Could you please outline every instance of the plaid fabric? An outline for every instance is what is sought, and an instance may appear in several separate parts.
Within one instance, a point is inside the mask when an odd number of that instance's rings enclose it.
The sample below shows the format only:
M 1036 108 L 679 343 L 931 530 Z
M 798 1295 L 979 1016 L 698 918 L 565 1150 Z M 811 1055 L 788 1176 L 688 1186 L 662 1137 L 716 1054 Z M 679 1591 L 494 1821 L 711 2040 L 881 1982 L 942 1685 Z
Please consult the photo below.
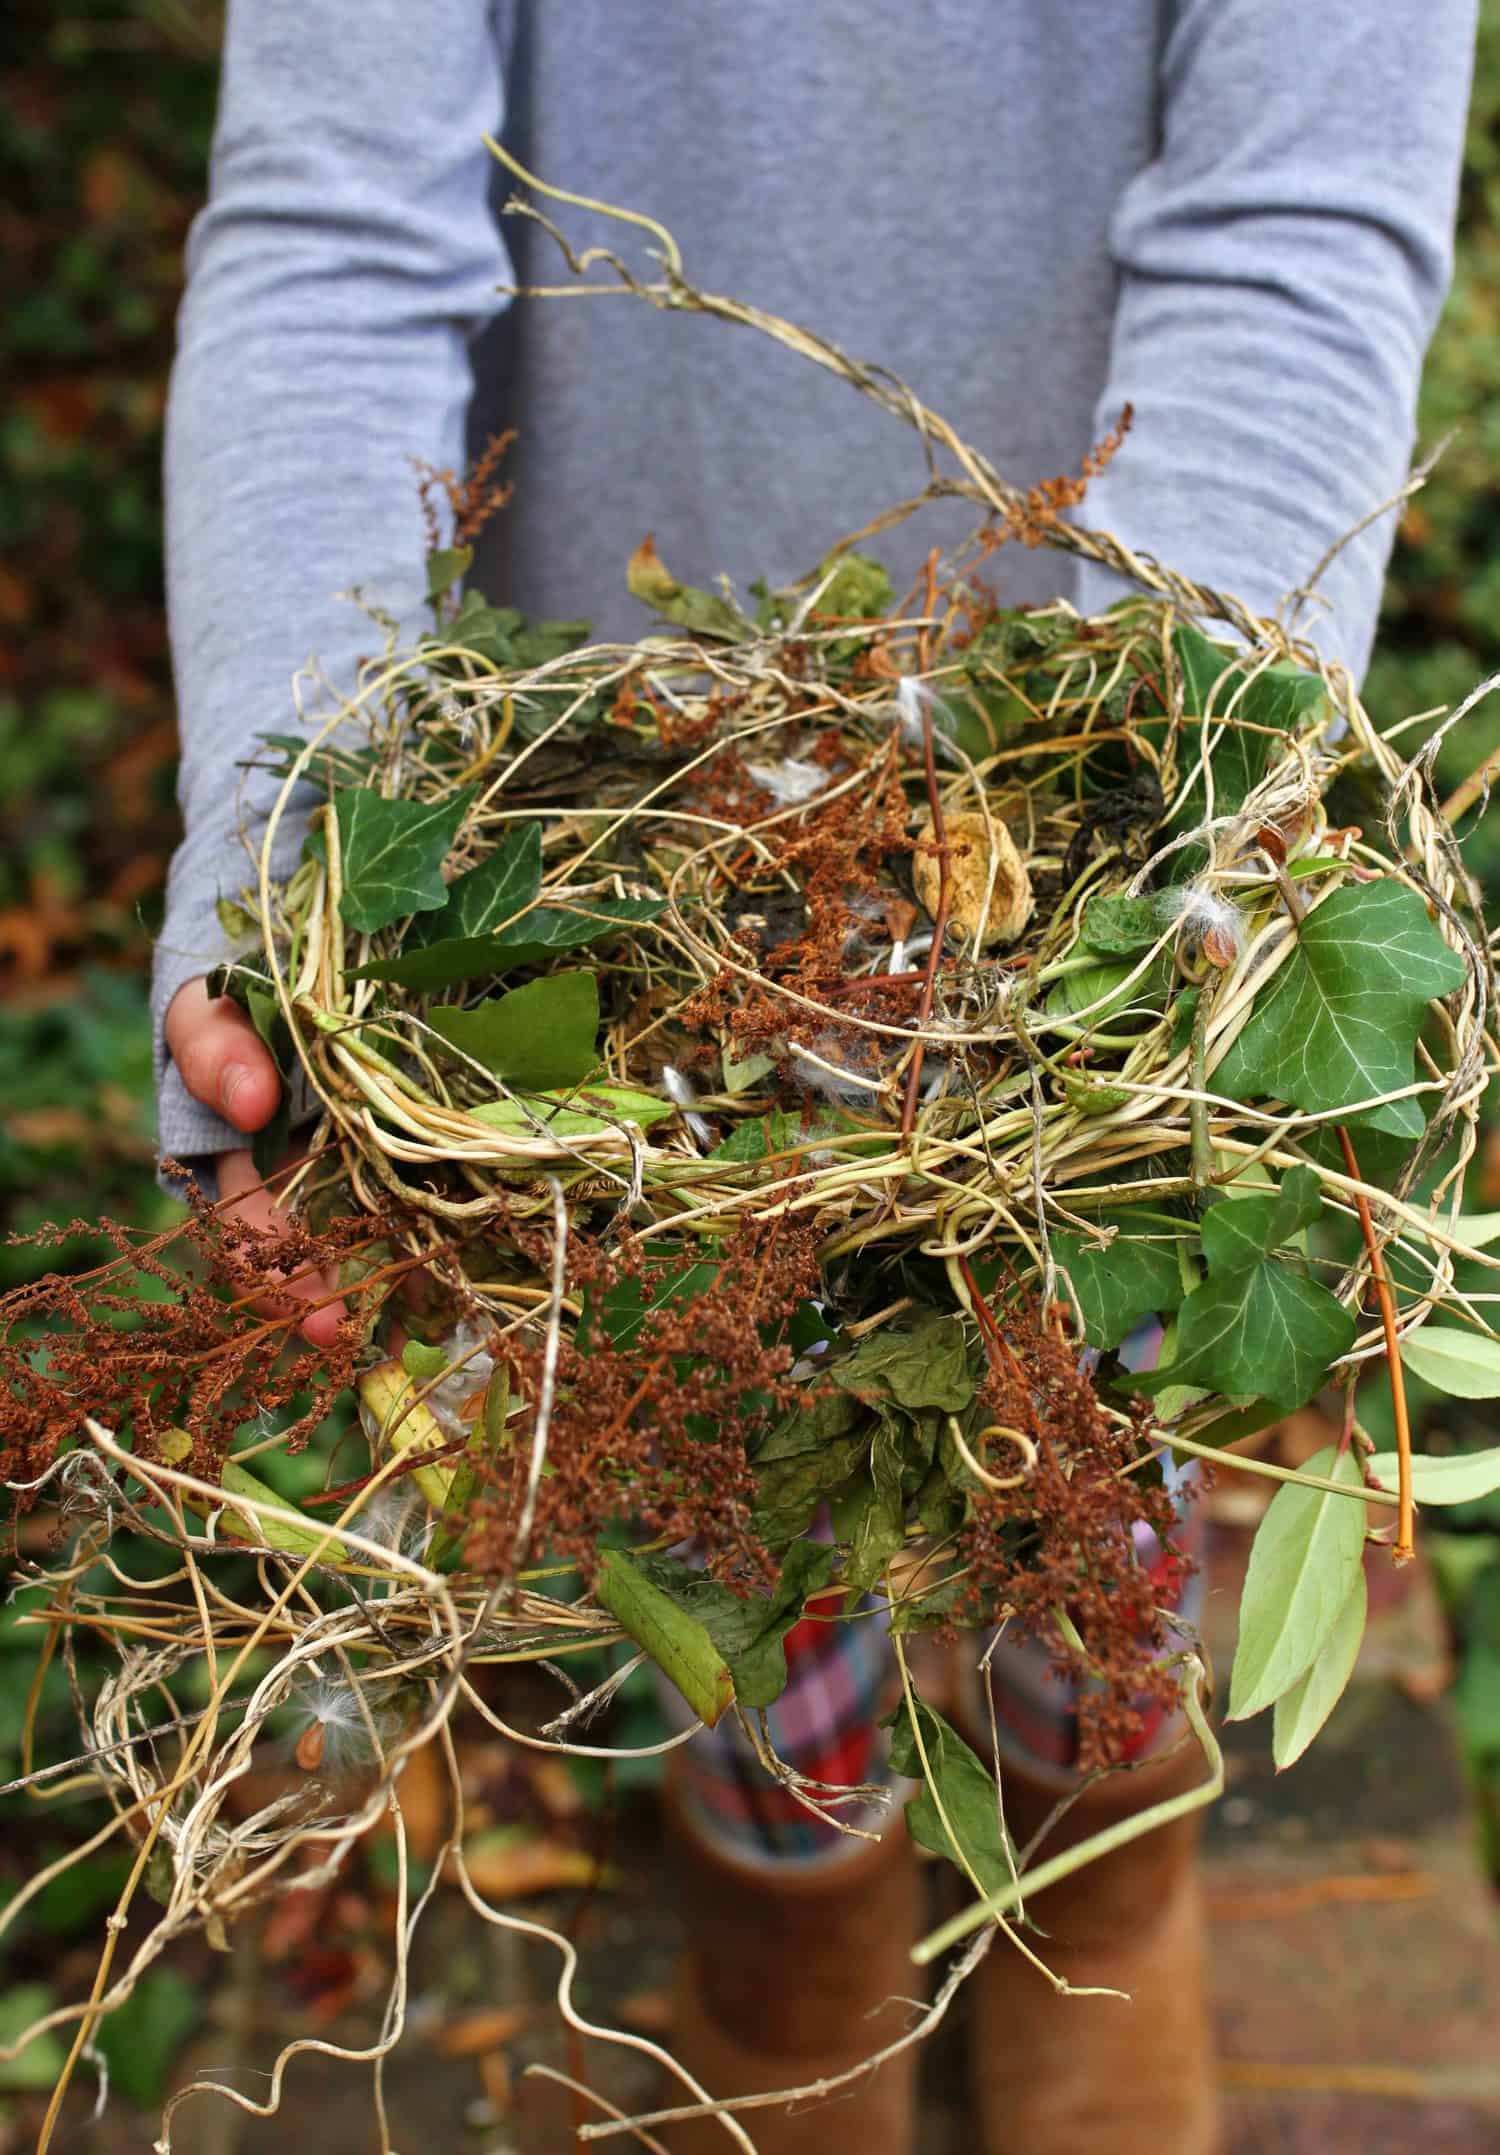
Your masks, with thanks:
M 814 1604 L 785 1639 L 788 1687 L 765 1715 L 774 1754 L 807 1780 L 833 1787 L 893 1786 L 887 1734 L 876 1725 L 894 1706 L 901 1689 L 881 1611 L 872 1603 L 859 1621 L 831 1621 Z M 676 1755 L 680 1796 L 702 1831 L 744 1861 L 770 1863 L 830 1860 L 862 1844 L 817 1815 L 768 1775 L 734 1715 L 727 1715 L 715 1730 L 704 1729 Z M 1000 1637 L 988 1657 L 988 1672 L 1001 1760 L 1044 1775 L 1071 1769 L 1077 1761 L 1079 1680 L 1058 1674 L 1052 1653 L 1041 1642 Z M 1157 1603 L 1196 1625 L 1204 1595 L 1201 1568 L 1188 1573 L 1147 1528 L 1136 1528 L 1136 1550 L 1151 1579 Z M 1207 1532 L 1201 1507 L 1190 1501 L 1198 1479 L 1195 1468 L 1178 1469 L 1170 1460 L 1164 1468 L 1182 1522 L 1175 1542 L 1181 1555 L 1198 1563 Z M 1128 1755 L 1145 1758 L 1176 1734 L 1179 1719 L 1152 1701 L 1142 1701 L 1143 1730 Z M 819 1798 L 845 1825 L 878 1826 L 887 1809 L 869 1802 L 830 1803 L 819 1791 Z M 975 1665 L 983 1659 L 985 1641 L 966 1665 L 965 1717 L 978 1729 L 987 1726 Z M 1127 1366 L 1144 1367 L 1155 1359 L 1161 1331 L 1144 1326 L 1125 1349 Z M 690 1725 L 691 1717 L 679 1693 L 663 1679 L 660 1688 L 663 1712 L 675 1728 Z M 837 1590 L 820 1603 L 831 1614 L 843 1597 Z
M 823 1790 L 890 1785 L 888 1733 L 877 1727 L 901 1691 L 881 1612 L 871 1603 L 868 1614 L 852 1621 L 830 1620 L 843 1598 L 840 1590 L 815 1602 L 785 1639 L 789 1684 L 765 1715 L 771 1750 L 805 1779 L 822 1785 L 816 1799 L 844 1824 L 868 1829 L 881 1823 L 887 1807 L 868 1801 L 830 1799 Z M 679 1796 L 706 1836 L 729 1845 L 742 1861 L 806 1862 L 857 1850 L 863 1844 L 814 1812 L 766 1772 L 734 1715 L 727 1715 L 715 1730 L 703 1729 L 677 1756 Z M 686 1726 L 691 1717 L 675 1686 L 661 1684 L 662 1708 L 674 1726 Z
M 990 1656 L 988 1666 L 1000 1758 L 1028 1771 L 1068 1769 L 1077 1765 L 1079 1732 L 1078 1701 L 1085 1681 L 1060 1673 L 1051 1651 L 1040 1640 L 1002 1638 Z M 1137 1556 L 1149 1573 L 1158 1607 L 1173 1610 L 1189 1624 L 1198 1624 L 1204 1596 L 1202 1569 L 1184 1575 L 1184 1566 L 1163 1548 L 1148 1528 L 1136 1528 Z M 1142 1731 L 1124 1754 L 1129 1761 L 1148 1757 L 1176 1734 L 1180 1717 L 1153 1700 L 1141 1700 Z M 1201 1506 L 1184 1503 L 1186 1488 L 1179 1499 L 1182 1521 L 1175 1543 L 1183 1558 L 1200 1560 L 1207 1526 Z M 982 1729 L 988 1721 L 980 1697 L 972 1697 L 970 1718 Z

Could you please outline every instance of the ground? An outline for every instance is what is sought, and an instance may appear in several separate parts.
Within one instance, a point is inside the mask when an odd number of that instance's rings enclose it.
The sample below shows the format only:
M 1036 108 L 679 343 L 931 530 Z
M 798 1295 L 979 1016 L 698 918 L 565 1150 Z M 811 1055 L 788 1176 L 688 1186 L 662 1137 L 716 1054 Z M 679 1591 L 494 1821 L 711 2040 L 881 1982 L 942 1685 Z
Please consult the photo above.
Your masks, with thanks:
M 1442 1699 L 1446 1651 L 1430 1588 L 1419 1569 L 1397 1582 L 1382 1554 L 1371 1557 L 1374 1615 L 1359 1673 L 1324 1737 L 1287 1776 L 1273 1774 L 1265 1720 L 1225 1730 L 1229 1787 L 1210 1824 L 1206 1854 L 1219 2049 L 1232 2155 L 1471 2155 L 1500 2146 L 1500 1935 L 1493 1898 L 1481 1874 L 1449 1717 Z M 399 2155 L 559 2155 L 573 2146 L 567 2094 L 524 2073 L 532 2062 L 586 2075 L 622 2106 L 652 2100 L 653 2068 L 615 2049 L 571 2056 L 550 2000 L 557 1962 L 554 1948 L 486 1928 L 446 1894 L 418 1933 L 408 2034 L 389 2061 L 384 2087 Z M 679 1921 L 650 1798 L 624 1805 L 610 1890 L 594 1898 L 581 1937 L 580 2005 L 589 2016 L 663 2036 Z M 276 2050 L 299 2034 L 369 2041 L 377 2034 L 368 2008 L 310 2022 L 307 1971 L 340 1919 L 326 1904 L 288 1954 L 286 1938 L 244 1936 L 203 1970 L 212 1990 L 206 2023 L 182 2066 L 214 2068 L 263 2100 Z M 304 2053 L 289 2067 L 284 2114 L 261 2123 L 220 2102 L 196 2098 L 174 2121 L 172 2155 L 373 2154 L 376 2142 L 370 2069 Z M 962 2003 L 925 2058 L 922 2155 L 973 2155 L 964 2096 Z M 1248 1530 L 1232 1521 L 1215 1525 L 1207 1622 L 1215 1664 L 1227 1668 Z M 78 2122 L 67 2145 L 102 2155 L 147 2155 L 155 2128 L 116 2107 L 99 2127 Z M 521 1904 L 565 1924 L 576 1894 Z M 933 1907 L 949 1905 L 948 1874 L 933 1867 Z

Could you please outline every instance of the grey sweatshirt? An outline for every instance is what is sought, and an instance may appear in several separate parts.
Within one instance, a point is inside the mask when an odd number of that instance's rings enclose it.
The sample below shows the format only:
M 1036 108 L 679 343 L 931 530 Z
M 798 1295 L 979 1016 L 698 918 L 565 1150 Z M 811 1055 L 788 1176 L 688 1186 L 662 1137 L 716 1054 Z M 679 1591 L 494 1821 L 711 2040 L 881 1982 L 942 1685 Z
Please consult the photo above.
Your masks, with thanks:
M 840 383 L 748 332 L 614 298 L 505 303 L 504 281 L 565 281 L 545 235 L 493 212 L 505 192 L 479 138 L 497 130 L 530 168 L 572 190 L 649 212 L 673 229 L 695 281 L 805 322 L 901 374 L 1017 483 L 1071 470 L 1130 401 L 1136 426 L 1083 512 L 1136 547 L 1270 611 L 1341 533 L 1399 486 L 1410 461 L 1419 368 L 1447 284 L 1476 0 L 873 0 L 231 0 L 209 202 L 193 228 L 169 409 L 166 479 L 170 621 L 180 714 L 183 822 L 154 970 L 161 1150 L 193 1164 L 242 1138 L 187 1094 L 160 1041 L 170 996 L 226 953 L 214 903 L 249 879 L 250 857 L 235 830 L 236 767 L 260 731 L 291 726 L 293 674 L 313 656 L 338 680 L 375 641 L 350 585 L 417 626 L 424 540 L 410 459 L 460 466 L 466 431 L 516 424 L 515 494 L 473 579 L 492 599 L 634 637 L 649 624 L 623 588 L 625 558 L 649 528 L 665 561 L 690 581 L 802 574 L 839 535 L 923 483 L 916 439 Z M 1368 657 L 1392 527 L 1388 517 L 1336 557 L 1313 632 L 1358 672 Z M 1087 611 L 1119 595 L 1108 573 L 1016 547 L 992 564 L 1006 603 L 1066 596 Z M 897 575 L 973 519 L 955 509 L 878 547 Z M 621 245 L 621 228 L 564 211 L 571 235 Z M 244 796 L 253 812 L 276 789 L 258 778 Z

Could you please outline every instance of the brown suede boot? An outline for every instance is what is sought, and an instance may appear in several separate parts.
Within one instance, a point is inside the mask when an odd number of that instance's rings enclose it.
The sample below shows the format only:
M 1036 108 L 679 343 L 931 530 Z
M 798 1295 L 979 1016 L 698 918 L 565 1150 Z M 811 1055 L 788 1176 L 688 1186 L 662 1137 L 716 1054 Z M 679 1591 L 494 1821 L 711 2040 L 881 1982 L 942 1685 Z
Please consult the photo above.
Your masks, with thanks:
M 916 2016 L 908 2000 L 920 1995 L 923 1979 L 908 1957 L 920 1920 L 921 1891 L 914 1851 L 898 1817 L 878 1843 L 812 1869 L 742 1865 L 708 1843 L 670 1795 L 666 1813 L 682 1874 L 686 1940 L 677 1982 L 677 2008 L 669 2048 L 715 2097 L 765 2092 L 831 2078 L 907 2032 Z M 914 2133 L 915 2045 L 823 2100 L 736 2113 L 760 2155 L 823 2155 L 839 2148 L 863 2155 L 910 2155 Z M 721 2155 L 731 2144 L 721 2124 L 706 2119 L 653 2130 L 674 2155 Z
M 1060 1995 L 1001 1937 L 976 1972 L 973 2075 L 986 2155 L 1206 2155 L 1221 2145 L 1206 1982 L 1204 1921 L 1196 1861 L 1201 1811 L 1161 1827 L 1038 1894 L 1026 1912 L 1048 1935 L 1024 1934 L 1044 1964 L 1074 1987 L 1105 1986 L 1129 1993 L 1129 2001 Z M 1110 1776 L 1085 1792 L 1029 1859 L 1033 1866 L 1122 1818 L 1196 1784 L 1204 1773 L 1196 1745 L 1161 1763 Z M 1006 1817 L 1016 1846 L 1023 1849 L 1056 1804 L 1059 1792 L 1010 1767 L 1003 1776 Z

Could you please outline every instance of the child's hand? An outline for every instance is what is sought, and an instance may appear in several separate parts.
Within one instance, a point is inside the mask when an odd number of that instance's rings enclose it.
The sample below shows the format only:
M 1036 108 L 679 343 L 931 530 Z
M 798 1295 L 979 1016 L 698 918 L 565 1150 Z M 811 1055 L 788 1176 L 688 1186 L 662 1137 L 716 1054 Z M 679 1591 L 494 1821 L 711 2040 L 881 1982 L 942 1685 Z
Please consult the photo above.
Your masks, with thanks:
M 276 1110 L 282 1090 L 274 1062 L 245 1013 L 229 998 L 210 999 L 202 977 L 185 983 L 174 996 L 165 1020 L 166 1042 L 189 1094 L 247 1134 L 262 1128 Z M 280 1233 L 286 1220 L 254 1164 L 249 1147 L 228 1149 L 218 1155 L 219 1194 L 227 1212 L 265 1232 Z M 304 1275 L 287 1284 L 283 1295 L 269 1292 L 254 1304 L 263 1314 L 274 1315 L 284 1310 L 287 1296 L 326 1304 L 309 1315 L 301 1328 L 310 1345 L 328 1345 L 346 1312 L 342 1301 L 325 1299 L 337 1293 L 337 1281 L 328 1273 Z

